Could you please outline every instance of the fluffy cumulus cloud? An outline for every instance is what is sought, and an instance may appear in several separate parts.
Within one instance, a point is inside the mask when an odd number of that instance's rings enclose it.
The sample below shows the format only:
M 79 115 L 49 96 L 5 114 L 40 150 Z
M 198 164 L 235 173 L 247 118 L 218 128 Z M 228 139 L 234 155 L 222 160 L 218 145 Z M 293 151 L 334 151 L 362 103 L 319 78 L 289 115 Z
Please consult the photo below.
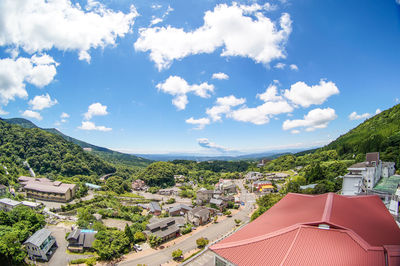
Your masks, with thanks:
M 281 96 L 277 95 L 277 89 L 276 84 L 271 84 L 264 93 L 256 95 L 261 100 L 265 102 L 259 106 L 253 107 L 247 107 L 245 106 L 230 113 L 229 116 L 235 120 L 245 122 L 249 122 L 258 125 L 267 124 L 273 116 L 278 115 L 284 113 L 288 113 L 292 112 L 294 108 Z
M 313 131 L 317 129 L 325 128 L 328 126 L 329 122 L 337 118 L 337 116 L 334 109 L 330 108 L 321 109 L 317 108 L 312 110 L 305 115 L 304 119 L 292 120 L 288 120 L 284 121 L 283 126 L 283 130 L 289 130 L 294 129 L 296 130 L 292 130 L 292 133 L 300 133 L 295 128 L 305 128 L 306 131 Z
M 35 110 L 42 110 L 46 108 L 52 107 L 54 105 L 58 103 L 58 102 L 56 99 L 52 100 L 49 94 L 45 94 L 45 95 L 36 96 L 31 100 L 28 102 L 32 109 Z
M 380 114 L 382 111 L 378 108 L 377 110 L 376 108 L 375 114 Z
M 84 114 L 84 118 L 87 120 L 89 120 L 94 116 L 103 116 L 108 114 L 107 110 L 107 106 L 100 103 L 93 103 L 88 107 L 88 111 Z
M 91 131 L 101 131 L 105 132 L 110 131 L 113 129 L 103 126 L 96 126 L 94 122 L 88 121 L 82 121 L 82 122 L 81 126 L 78 127 L 79 129 Z
M 226 74 L 221 72 L 217 73 L 215 73 L 212 75 L 212 79 L 224 80 L 228 80 L 229 78 L 230 77 Z
M 197 140 L 199 145 L 204 148 L 213 150 L 221 152 L 225 152 L 229 150 L 226 148 L 209 141 L 207 138 L 200 138 L 198 139 Z
M 231 112 L 231 108 L 240 105 L 244 104 L 246 100 L 243 98 L 236 98 L 235 96 L 231 95 L 230 96 L 222 97 L 217 98 L 216 105 L 206 110 L 207 115 L 209 115 L 213 121 L 221 121 L 222 115 L 225 115 L 230 113 Z
M 218 48 L 223 47 L 221 56 L 235 56 L 248 57 L 258 63 L 269 64 L 273 59 L 285 58 L 284 46 L 292 30 L 291 21 L 289 14 L 285 13 L 281 16 L 277 24 L 263 14 L 265 7 L 257 4 L 249 6 L 233 3 L 231 6 L 224 4 L 217 5 L 213 11 L 207 11 L 204 16 L 204 24 L 200 27 L 192 31 L 187 32 L 180 28 L 175 28 L 170 26 L 164 27 L 157 27 L 141 28 L 139 31 L 139 37 L 134 46 L 136 50 L 145 52 L 150 51 L 150 59 L 155 62 L 158 69 L 161 70 L 169 67 L 174 60 L 178 60 L 190 55 L 205 53 L 212 53 Z
M 188 119 L 187 118 L 186 123 L 194 125 L 196 125 L 196 127 L 194 129 L 200 130 L 204 128 L 206 125 L 210 124 L 210 120 L 209 118 L 205 118 L 195 119 L 192 117 Z
M 363 120 L 368 118 L 371 117 L 371 114 L 367 113 L 361 114 L 357 114 L 357 112 L 353 112 L 349 115 L 349 119 L 352 120 Z
M 91 48 L 104 47 L 108 45 L 115 45 L 117 37 L 122 37 L 130 31 L 135 18 L 138 14 L 133 5 L 129 13 L 116 12 L 107 8 L 96 1 L 88 1 L 88 5 L 83 9 L 78 3 L 74 4 L 69 0 L 54 0 L 50 1 L 40 0 L 4 0 L 0 2 L 0 16 L 5 23 L 2 24 L 0 35 L 0 46 L 7 45 L 18 47 L 29 53 L 33 53 L 56 48 L 64 51 L 73 50 L 79 52 L 79 59 L 83 60 L 90 61 L 89 51 Z
M 42 118 L 39 112 L 34 111 L 30 110 L 25 110 L 22 114 L 22 116 L 29 118 L 33 118 L 38 120 L 42 120 Z
M 298 71 L 298 66 L 294 64 L 292 64 L 289 66 L 291 70 Z
M 284 95 L 286 98 L 290 100 L 295 104 L 299 105 L 303 107 L 308 107 L 312 105 L 319 105 L 325 102 L 327 98 L 331 96 L 339 93 L 339 90 L 335 84 L 331 81 L 320 80 L 320 84 L 310 86 L 305 83 L 300 81 L 292 85 L 289 90 L 285 90 Z
M 45 86 L 52 82 L 56 73 L 56 66 L 58 65 L 53 58 L 45 54 L 39 56 L 35 55 L 30 58 L 21 57 L 16 59 L 6 58 L 0 60 L 0 104 L 7 105 L 10 100 L 14 100 L 16 98 L 25 98 L 29 95 L 26 90 L 26 83 L 29 83 L 40 88 Z
M 206 98 L 210 97 L 210 93 L 214 91 L 214 86 L 205 82 L 200 84 L 189 85 L 184 79 L 178 76 L 171 76 L 162 83 L 157 84 L 156 87 L 161 91 L 168 94 L 174 96 L 172 103 L 176 106 L 179 111 L 185 109 L 188 103 L 187 94 L 189 93 L 193 93 L 199 97 Z

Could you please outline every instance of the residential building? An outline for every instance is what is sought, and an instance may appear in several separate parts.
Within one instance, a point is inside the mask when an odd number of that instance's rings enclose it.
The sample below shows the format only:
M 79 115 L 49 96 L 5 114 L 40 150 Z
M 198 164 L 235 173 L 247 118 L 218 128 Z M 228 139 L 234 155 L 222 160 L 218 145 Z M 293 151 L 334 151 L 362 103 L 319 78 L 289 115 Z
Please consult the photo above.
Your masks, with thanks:
M 213 204 L 210 206 L 214 205 L 221 211 L 225 206 L 226 208 L 227 203 L 221 199 L 217 199 L 213 198 L 210 200 L 210 204 Z
M 144 181 L 140 179 L 136 179 L 138 180 L 133 181 L 132 185 L 132 189 L 136 191 L 140 191 L 144 190 L 143 191 L 147 189 L 147 187 Z
M 24 201 L 20 202 L 22 203 L 22 205 L 26 206 L 32 209 L 39 209 L 43 204 L 38 202 Z
M 149 212 L 154 215 L 157 216 L 161 214 L 162 210 L 158 202 L 150 202 L 149 205 Z
M 44 228 L 37 231 L 30 237 L 24 242 L 28 255 L 30 259 L 35 260 L 39 259 L 40 260 L 49 261 L 51 256 L 54 252 L 57 247 L 56 239 L 51 235 L 51 232 L 47 229 Z
M 265 165 L 268 161 L 267 159 L 262 159 L 262 161 L 261 159 L 257 165 L 257 167 L 264 167 Z
M 382 165 L 382 170 L 381 177 L 389 177 L 394 175 L 395 173 L 395 163 L 393 162 L 383 162 Z
M 196 194 L 196 198 L 198 202 L 198 204 L 208 203 L 213 196 L 215 194 L 216 194 L 214 190 L 208 190 L 204 188 L 202 188 L 198 190 Z
M 368 190 L 372 190 L 377 183 L 383 175 L 382 166 L 384 164 L 385 173 L 383 174 L 390 176 L 395 171 L 394 167 L 394 163 L 382 163 L 379 157 L 378 151 L 373 153 L 367 153 L 365 162 L 358 163 L 351 165 L 348 169 L 349 173 L 344 176 L 343 175 L 342 195 L 357 195 L 362 193 Z
M 92 249 L 92 245 L 95 239 L 95 235 L 97 231 L 85 229 L 76 229 L 70 233 L 67 238 L 68 244 L 67 248 L 71 251 L 76 252 L 85 252 L 83 251 L 88 250 Z
M 317 195 L 312 195 L 289 193 L 271 208 L 255 220 L 221 241 L 211 246 L 210 250 L 215 253 L 215 265 L 221 266 L 228 265 L 340 265 L 392 266 L 400 264 L 400 229 L 378 196 L 343 196 L 332 193 Z
M 178 205 L 171 207 L 168 210 L 169 215 L 172 216 L 181 216 L 185 215 L 188 211 L 192 210 L 192 208 L 184 204 L 178 204 Z
M 3 198 L 1 199 L 0 200 L 0 210 L 7 211 L 5 212 L 10 211 L 16 207 L 22 204 L 20 203 L 22 202 L 17 201 L 7 198 Z
M 225 180 L 224 179 L 220 179 L 218 183 L 215 185 L 217 189 L 223 193 L 224 194 L 236 194 L 236 185 L 233 181 L 229 179 Z
M 7 192 L 7 187 L 2 184 L 0 184 L 0 196 L 5 195 Z
M 167 218 L 163 218 L 158 221 L 151 223 L 150 223 L 146 225 L 146 230 L 142 232 L 147 236 L 154 235 L 161 238 L 163 242 L 176 237 L 180 235 L 180 230 L 177 224 L 176 225 L 176 221 L 173 217 L 169 217 Z
M 196 226 L 203 225 L 209 222 L 211 217 L 211 213 L 209 209 L 205 207 L 201 206 L 199 206 L 194 208 L 186 214 L 186 220 Z
M 186 177 L 183 175 L 174 175 L 174 178 L 176 183 L 180 183 L 185 182 Z
M 19 183 L 23 186 L 23 190 L 26 192 L 26 196 L 32 198 L 49 201 L 62 202 L 67 202 L 72 200 L 75 196 L 77 188 L 77 184 L 66 184 L 59 181 L 52 181 L 46 178 L 36 178 L 30 177 L 22 176 L 18 178 Z
M 172 195 L 176 196 L 179 195 L 180 189 L 176 187 L 174 187 L 172 188 L 160 189 L 158 192 L 158 194 L 163 195 L 172 196 Z

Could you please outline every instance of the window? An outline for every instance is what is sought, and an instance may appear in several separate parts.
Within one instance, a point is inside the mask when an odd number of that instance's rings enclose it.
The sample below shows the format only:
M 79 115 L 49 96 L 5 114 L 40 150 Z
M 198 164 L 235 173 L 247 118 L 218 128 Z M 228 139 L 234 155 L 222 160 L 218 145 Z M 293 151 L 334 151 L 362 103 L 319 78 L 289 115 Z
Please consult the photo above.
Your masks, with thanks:
M 217 256 L 215 256 L 215 266 L 226 266 L 227 264 L 226 262 L 222 260 Z

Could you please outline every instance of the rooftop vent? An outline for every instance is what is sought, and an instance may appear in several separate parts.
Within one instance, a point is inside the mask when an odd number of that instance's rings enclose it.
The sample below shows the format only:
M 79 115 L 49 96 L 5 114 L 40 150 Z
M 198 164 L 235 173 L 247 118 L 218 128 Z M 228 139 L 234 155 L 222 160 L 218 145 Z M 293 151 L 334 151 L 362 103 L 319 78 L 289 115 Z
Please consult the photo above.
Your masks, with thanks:
M 320 229 L 324 229 L 329 230 L 330 228 L 330 226 L 326 224 L 319 224 L 318 227 Z

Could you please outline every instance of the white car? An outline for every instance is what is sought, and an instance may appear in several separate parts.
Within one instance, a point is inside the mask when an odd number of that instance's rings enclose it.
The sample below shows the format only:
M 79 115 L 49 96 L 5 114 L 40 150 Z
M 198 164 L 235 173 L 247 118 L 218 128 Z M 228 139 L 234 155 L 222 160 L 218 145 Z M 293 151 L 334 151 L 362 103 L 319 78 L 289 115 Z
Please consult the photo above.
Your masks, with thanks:
M 136 251 L 142 251 L 142 249 L 140 245 L 136 244 L 134 244 L 134 247 Z

